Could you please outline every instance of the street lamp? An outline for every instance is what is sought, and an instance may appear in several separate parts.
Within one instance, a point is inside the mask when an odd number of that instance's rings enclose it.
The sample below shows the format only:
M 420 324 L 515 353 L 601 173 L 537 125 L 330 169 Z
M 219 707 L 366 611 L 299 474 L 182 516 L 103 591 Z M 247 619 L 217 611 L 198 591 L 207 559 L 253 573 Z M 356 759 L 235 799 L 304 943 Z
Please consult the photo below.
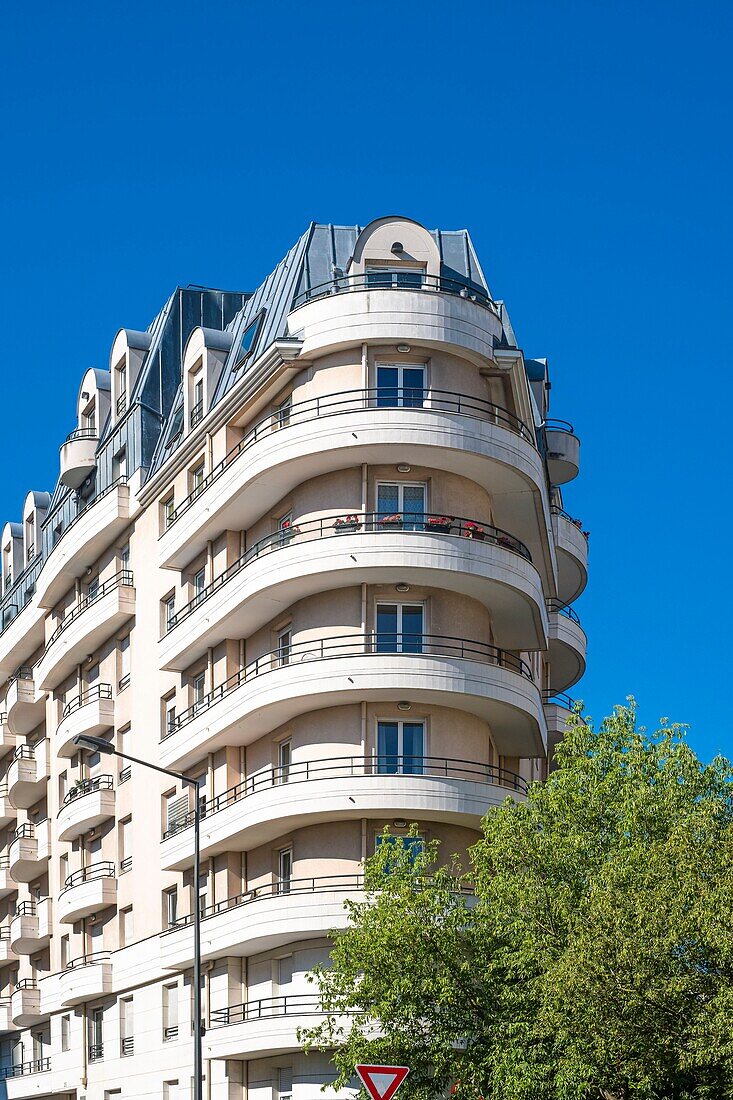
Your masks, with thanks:
M 193 902 L 194 960 L 194 1100 L 202 1100 L 202 1041 L 204 1030 L 201 1018 L 201 979 L 202 975 L 201 960 L 200 912 L 198 890 L 200 871 L 200 804 L 198 780 L 119 751 L 108 741 L 103 738 L 91 735 L 80 734 L 73 736 L 73 743 L 79 748 L 110 755 L 114 755 L 147 768 L 172 777 L 194 788 L 195 799 L 194 810 L 194 879 Z

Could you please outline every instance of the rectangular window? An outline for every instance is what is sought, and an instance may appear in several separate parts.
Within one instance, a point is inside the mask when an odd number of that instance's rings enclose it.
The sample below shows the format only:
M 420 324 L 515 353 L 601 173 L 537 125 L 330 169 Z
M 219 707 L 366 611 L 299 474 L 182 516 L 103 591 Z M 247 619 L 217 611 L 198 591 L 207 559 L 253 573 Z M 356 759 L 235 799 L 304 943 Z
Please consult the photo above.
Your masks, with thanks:
M 67 1014 L 61 1017 L 61 1048 L 62 1052 L 68 1051 L 70 1048 L 71 1030 L 71 1016 Z
M 168 1042 L 177 1038 L 178 1034 L 178 984 L 172 984 L 163 987 L 163 1041 Z
M 89 1061 L 97 1061 L 102 1059 L 104 1054 L 103 1040 L 103 1032 L 104 1016 L 102 1008 L 93 1008 L 88 1018 L 89 1036 Z
M 425 842 L 423 837 L 402 837 L 377 835 L 375 842 L 377 849 L 385 843 L 393 847 L 401 843 L 402 847 L 407 849 L 410 862 L 414 864 L 416 859 L 424 850 Z
M 161 601 L 162 613 L 162 622 L 163 632 L 167 633 L 174 627 L 176 619 L 175 612 L 175 594 L 171 593 Z
M 291 741 L 287 740 L 279 743 L 278 748 L 278 760 L 276 782 L 282 784 L 287 783 L 289 779 L 289 774 L 291 762 Z
M 112 480 L 115 481 L 122 479 L 126 479 L 127 475 L 127 460 L 126 449 L 124 446 L 113 456 L 112 469 Z
M 424 722 L 390 721 L 378 721 L 378 771 L 382 774 L 420 774 L 423 770 L 424 740 Z
M 395 528 L 402 530 L 424 530 L 427 491 L 425 484 L 414 483 L 378 483 L 376 496 L 377 514 L 377 529 L 382 530 L 391 530 Z
M 166 927 L 172 927 L 176 925 L 178 914 L 178 892 L 177 887 L 173 887 L 164 891 L 164 900 Z
M 292 847 L 278 851 L 277 856 L 278 862 L 276 892 L 280 894 L 285 894 L 289 893 L 292 879 L 292 872 L 293 858 Z
M 379 603 L 376 609 L 376 623 L 375 646 L 377 652 L 394 653 L 423 653 L 424 617 L 424 607 L 420 604 Z
M 192 688 L 192 702 L 193 706 L 197 707 L 204 703 L 205 695 L 205 678 L 206 680 L 205 670 L 193 677 L 191 686 Z
M 203 417 L 204 407 L 204 390 L 203 373 L 199 372 L 193 379 L 192 392 L 192 401 L 190 417 L 190 427 L 193 429 L 199 424 Z
M 69 935 L 67 934 L 60 937 L 60 961 L 62 970 L 66 968 L 70 960 Z
M 197 497 L 203 488 L 205 466 L 203 462 L 191 470 L 189 476 L 189 490 L 190 494 L 193 498 Z
M 290 663 L 292 643 L 292 637 L 291 630 L 288 628 L 279 633 L 277 639 L 277 667 L 286 665 Z
M 127 405 L 127 373 L 125 361 L 116 370 L 116 392 L 117 396 L 116 401 L 116 412 L 118 417 L 122 416 L 126 409 Z
M 182 794 L 172 794 L 166 797 L 165 802 L 166 833 L 172 834 L 184 827 L 188 818 L 189 808 L 189 797 L 188 790 Z
M 128 946 L 134 942 L 133 907 L 129 906 L 120 911 L 120 947 Z
M 130 636 L 129 634 L 119 640 L 119 673 L 118 690 L 123 690 L 129 685 L 130 679 Z
M 385 364 L 377 366 L 377 394 L 376 401 L 377 407 L 422 407 L 426 397 L 425 382 L 426 370 L 424 366 L 415 366 Z
M 418 288 L 422 286 L 425 273 L 424 267 L 416 265 L 401 264 L 397 267 L 384 267 L 376 265 L 366 265 L 365 270 L 367 288 Z
M 293 976 L 293 955 L 288 955 L 276 960 L 277 968 L 277 980 L 278 992 L 285 993 L 292 984 Z
M 290 422 L 291 411 L 292 407 L 292 396 L 288 396 L 284 401 L 275 407 L 274 418 L 274 426 L 279 429 L 288 426 Z
M 170 527 L 174 521 L 175 507 L 175 498 L 173 492 L 161 502 L 162 516 L 162 526 L 164 531 Z
M 121 1056 L 131 1056 L 134 1052 L 134 1047 L 133 998 L 131 997 L 120 998 L 120 1052 Z
M 123 873 L 129 870 L 132 865 L 132 818 L 128 817 L 119 823 L 119 848 L 120 872 Z
M 191 578 L 192 594 L 192 602 L 195 606 L 200 601 L 203 595 L 205 587 L 205 582 L 206 574 L 205 567 L 202 567 L 193 574 Z
M 277 1070 L 277 1100 L 292 1100 L 292 1067 L 282 1067 Z
M 163 1082 L 163 1100 L 179 1100 L 179 1085 L 178 1080 L 173 1080 Z
M 174 733 L 176 728 L 176 697 L 174 692 L 163 700 L 163 736 L 166 737 Z
M 96 430 L 96 409 L 94 400 L 92 400 L 83 411 L 82 416 L 82 427 L 92 430 Z
M 97 575 L 88 582 L 86 590 L 86 600 L 90 603 L 96 599 L 99 593 L 99 578 Z
M 118 748 L 121 753 L 129 753 L 131 746 L 131 728 L 129 724 L 118 731 Z M 118 783 L 126 782 L 131 777 L 131 765 L 123 758 L 119 758 L 119 764 Z

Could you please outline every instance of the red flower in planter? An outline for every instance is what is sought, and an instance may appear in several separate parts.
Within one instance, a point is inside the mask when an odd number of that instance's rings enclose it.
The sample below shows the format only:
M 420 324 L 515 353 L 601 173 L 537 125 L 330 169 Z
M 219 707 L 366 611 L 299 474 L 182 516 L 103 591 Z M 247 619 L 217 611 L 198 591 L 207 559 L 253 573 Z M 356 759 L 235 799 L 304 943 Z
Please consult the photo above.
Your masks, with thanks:
M 402 525 L 402 514 L 393 514 L 388 516 L 383 517 L 379 522 L 383 525 Z
M 464 524 L 464 537 L 470 538 L 483 539 L 485 535 L 484 528 L 472 521 L 470 521 Z

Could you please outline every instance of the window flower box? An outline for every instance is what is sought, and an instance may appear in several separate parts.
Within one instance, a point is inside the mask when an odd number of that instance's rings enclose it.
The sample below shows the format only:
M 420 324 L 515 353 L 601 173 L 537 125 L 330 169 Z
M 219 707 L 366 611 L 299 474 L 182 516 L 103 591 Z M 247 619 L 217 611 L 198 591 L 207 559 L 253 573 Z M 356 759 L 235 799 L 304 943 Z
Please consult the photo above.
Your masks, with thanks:
M 337 532 L 343 532 L 356 531 L 361 529 L 362 523 L 357 515 L 349 515 L 344 517 L 340 517 L 335 520 L 333 527 Z
M 289 521 L 285 521 L 280 525 L 279 533 L 281 540 L 285 542 L 289 541 L 296 535 L 300 534 L 300 528 L 294 525 Z
M 379 522 L 381 527 L 386 528 L 401 528 L 403 524 L 403 519 L 401 514 L 393 514 L 381 518 Z
M 439 516 L 432 516 L 427 518 L 425 525 L 426 529 L 432 532 L 445 533 L 449 533 L 452 527 L 455 517 Z
M 481 526 L 473 522 L 469 522 L 464 525 L 463 533 L 464 537 L 483 541 L 485 537 L 485 531 Z

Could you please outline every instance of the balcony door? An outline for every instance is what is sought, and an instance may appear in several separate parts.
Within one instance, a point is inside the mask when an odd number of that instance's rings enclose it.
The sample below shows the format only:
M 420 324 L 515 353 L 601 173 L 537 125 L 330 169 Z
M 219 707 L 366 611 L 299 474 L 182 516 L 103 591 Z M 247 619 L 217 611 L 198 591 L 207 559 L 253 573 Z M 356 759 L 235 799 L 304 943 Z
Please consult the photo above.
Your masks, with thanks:
M 378 721 L 377 749 L 378 753 L 377 769 L 380 774 L 422 774 L 423 766 L 425 731 L 423 722 L 391 721 Z
M 420 604 L 396 603 L 378 603 L 376 609 L 375 651 L 385 653 L 423 653 L 424 619 L 424 606 Z
M 421 365 L 383 364 L 377 366 L 377 386 L 376 403 L 377 407 L 422 407 L 425 400 L 425 367 Z
M 400 516 L 402 530 L 423 530 L 426 507 L 427 487 L 424 483 L 385 482 L 378 483 L 376 488 L 377 526 L 379 530 L 388 530 L 391 526 L 384 521 L 393 516 Z

